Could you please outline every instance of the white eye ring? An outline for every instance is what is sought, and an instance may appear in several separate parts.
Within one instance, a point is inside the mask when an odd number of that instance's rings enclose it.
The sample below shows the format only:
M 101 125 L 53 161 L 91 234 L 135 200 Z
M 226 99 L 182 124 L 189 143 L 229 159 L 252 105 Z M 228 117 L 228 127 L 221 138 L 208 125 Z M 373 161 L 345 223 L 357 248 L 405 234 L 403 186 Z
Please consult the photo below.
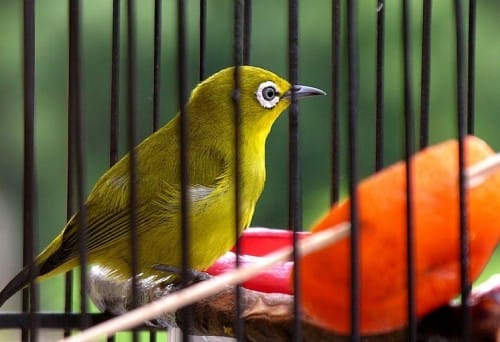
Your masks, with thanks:
M 273 81 L 267 81 L 260 84 L 255 94 L 257 99 L 261 106 L 267 109 L 270 109 L 276 106 L 276 105 L 280 100 L 280 90 Z

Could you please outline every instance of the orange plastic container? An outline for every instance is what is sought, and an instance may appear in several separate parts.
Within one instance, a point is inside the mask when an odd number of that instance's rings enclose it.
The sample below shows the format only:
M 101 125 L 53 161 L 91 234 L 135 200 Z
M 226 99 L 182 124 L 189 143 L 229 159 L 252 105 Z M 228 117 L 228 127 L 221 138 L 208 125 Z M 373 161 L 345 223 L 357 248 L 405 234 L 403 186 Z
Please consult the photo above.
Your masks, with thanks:
M 405 163 L 400 162 L 362 181 L 357 188 L 359 201 L 361 290 L 361 334 L 375 334 L 390 331 L 405 326 L 407 321 L 406 203 Z M 458 141 L 449 141 L 420 151 L 412 159 L 412 172 L 416 284 L 416 310 L 419 317 L 446 303 L 460 292 L 460 275 L 458 167 Z M 341 334 L 348 334 L 350 330 L 350 273 L 349 238 L 328 248 L 304 257 L 301 261 L 302 297 L 304 310 L 319 325 Z M 482 184 L 469 190 L 466 197 L 468 206 L 469 266 L 470 281 L 474 280 L 486 264 L 499 241 L 500 235 L 500 174 L 494 174 Z M 337 205 L 313 228 L 313 233 L 350 220 L 349 199 Z M 493 151 L 485 142 L 475 137 L 467 137 L 465 141 L 466 165 L 471 165 L 492 155 Z

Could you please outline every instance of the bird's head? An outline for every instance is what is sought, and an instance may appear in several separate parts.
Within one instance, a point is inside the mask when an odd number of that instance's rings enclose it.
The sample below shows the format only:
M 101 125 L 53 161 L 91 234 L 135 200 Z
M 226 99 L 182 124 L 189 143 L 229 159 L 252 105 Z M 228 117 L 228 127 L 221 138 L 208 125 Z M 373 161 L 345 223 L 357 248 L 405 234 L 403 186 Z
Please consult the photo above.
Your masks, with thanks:
M 325 95 L 324 91 L 316 88 L 298 85 L 293 86 L 287 81 L 273 73 L 261 68 L 249 66 L 241 66 L 239 70 L 239 92 L 235 93 L 235 67 L 229 67 L 214 74 L 201 83 L 193 90 L 188 105 L 188 111 L 194 120 L 206 124 L 206 120 L 210 120 L 213 124 L 223 128 L 226 126 L 231 127 L 235 116 L 235 96 L 239 96 L 240 120 L 243 134 L 263 135 L 264 139 L 268 134 L 272 125 L 282 112 L 291 104 L 293 91 L 297 99 L 317 95 Z

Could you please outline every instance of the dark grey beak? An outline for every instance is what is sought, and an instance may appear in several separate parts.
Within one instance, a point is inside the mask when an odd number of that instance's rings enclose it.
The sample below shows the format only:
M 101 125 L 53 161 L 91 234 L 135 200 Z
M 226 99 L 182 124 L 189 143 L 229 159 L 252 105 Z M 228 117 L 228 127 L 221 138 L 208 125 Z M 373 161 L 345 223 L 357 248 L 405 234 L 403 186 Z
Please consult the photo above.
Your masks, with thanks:
M 285 98 L 291 98 L 292 96 L 292 92 L 294 93 L 297 98 L 301 98 L 319 95 L 327 95 L 325 94 L 327 93 L 320 89 L 308 86 L 300 85 L 293 85 L 291 89 L 285 93 L 282 97 Z

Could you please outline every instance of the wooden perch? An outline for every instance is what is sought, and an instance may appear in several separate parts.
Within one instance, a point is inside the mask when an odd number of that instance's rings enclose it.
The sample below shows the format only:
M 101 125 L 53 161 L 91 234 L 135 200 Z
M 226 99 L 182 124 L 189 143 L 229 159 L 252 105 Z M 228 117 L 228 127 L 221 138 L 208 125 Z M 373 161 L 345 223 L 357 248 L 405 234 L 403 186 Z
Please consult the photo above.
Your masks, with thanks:
M 281 294 L 268 294 L 245 289 L 242 289 L 242 306 L 243 312 L 242 317 L 245 327 L 244 337 L 246 341 L 292 341 L 294 332 L 293 325 L 293 296 Z M 234 337 L 235 321 L 235 309 L 234 305 L 235 293 L 234 288 L 229 287 L 225 290 L 214 296 L 201 301 L 192 306 L 192 321 L 188 326 L 188 331 L 181 315 L 177 314 L 177 324 L 182 330 L 191 335 L 223 336 Z M 347 337 L 336 335 L 318 327 L 306 317 L 302 318 L 302 327 L 305 341 L 348 341 Z M 371 337 L 369 341 L 385 340 L 387 336 Z M 404 337 L 400 332 L 396 332 L 391 336 Z
M 293 295 L 259 292 L 241 288 L 242 317 L 245 327 L 245 339 L 249 341 L 291 341 L 293 334 Z M 188 331 L 182 314 L 163 314 L 150 324 L 164 328 L 178 325 L 186 334 L 199 335 L 235 337 L 235 288 L 229 285 L 219 293 L 192 305 L 192 318 Z M 500 273 L 474 289 L 471 298 L 471 306 L 473 340 L 496 341 L 496 335 L 500 333 Z M 127 312 L 131 302 L 130 293 L 130 282 L 119 282 L 109 278 L 100 268 L 93 268 L 90 273 L 91 280 L 89 289 L 91 297 L 101 310 L 119 314 Z M 421 321 L 418 328 L 419 338 L 424 341 L 439 338 L 451 340 L 460 336 L 460 305 L 449 305 L 433 312 Z M 347 341 L 348 337 L 336 335 L 317 326 L 305 315 L 301 322 L 305 341 Z M 141 304 L 145 304 L 155 299 L 169 294 L 173 290 L 171 286 L 164 286 L 162 282 L 146 280 L 140 282 L 140 296 Z M 405 341 L 406 337 L 404 329 L 383 335 L 364 337 L 364 341 Z
M 268 294 L 242 289 L 242 297 L 243 319 L 245 323 L 245 339 L 249 341 L 291 341 L 293 334 L 293 296 L 280 294 Z M 228 287 L 225 291 L 192 305 L 193 320 L 190 325 L 189 335 L 198 335 L 234 336 L 235 313 L 234 302 L 235 295 L 234 288 Z M 490 341 L 495 341 L 497 335 L 500 331 L 500 273 L 473 291 L 471 306 L 473 340 Z M 423 319 L 418 326 L 419 340 L 438 340 L 444 341 L 460 337 L 461 315 L 461 305 L 450 305 L 437 310 Z M 348 337 L 336 335 L 318 327 L 306 317 L 302 318 L 302 327 L 305 341 L 348 341 Z M 404 329 L 387 334 L 362 338 L 366 341 L 406 341 L 406 334 Z M 177 315 L 177 323 L 182 330 L 185 324 L 180 317 L 183 315 Z

